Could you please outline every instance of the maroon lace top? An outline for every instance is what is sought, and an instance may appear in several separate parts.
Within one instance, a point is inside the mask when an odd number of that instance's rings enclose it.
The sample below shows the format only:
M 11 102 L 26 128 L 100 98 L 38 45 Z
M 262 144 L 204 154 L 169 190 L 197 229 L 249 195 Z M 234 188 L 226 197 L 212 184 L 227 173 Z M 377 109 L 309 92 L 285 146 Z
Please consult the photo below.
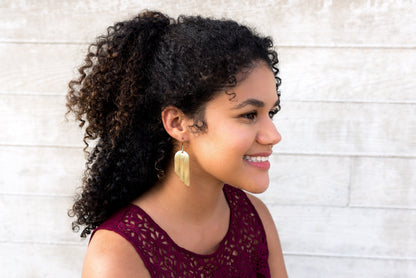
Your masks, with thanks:
M 120 211 L 102 224 L 97 229 L 104 229 L 113 231 L 122 236 L 134 246 L 152 277 L 271 277 L 268 262 L 268 250 L 265 232 L 261 221 L 255 209 L 244 192 L 231 186 L 225 185 L 223 190 L 230 207 L 230 222 L 228 231 L 215 252 L 209 255 L 200 255 L 187 250 L 177 245 L 162 228 L 158 226 L 146 212 L 134 205 L 130 205 Z

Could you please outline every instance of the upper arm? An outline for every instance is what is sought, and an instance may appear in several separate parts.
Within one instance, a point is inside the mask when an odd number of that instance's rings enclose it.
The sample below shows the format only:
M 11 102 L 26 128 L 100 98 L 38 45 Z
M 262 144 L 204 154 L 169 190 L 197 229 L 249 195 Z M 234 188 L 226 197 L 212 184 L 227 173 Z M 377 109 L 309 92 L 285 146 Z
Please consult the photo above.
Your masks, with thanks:
M 269 253 L 269 258 L 268 260 L 271 273 L 271 277 L 277 277 L 288 278 L 283 257 L 281 245 L 277 230 L 272 217 L 269 211 L 263 202 L 259 199 L 251 194 L 247 194 L 248 197 L 257 211 L 262 221 L 266 234 Z
M 151 277 L 140 257 L 134 248 L 126 239 L 114 232 L 106 230 L 98 230 L 94 235 L 88 247 L 84 262 L 82 274 L 82 278 L 109 278 L 124 277 L 128 278 L 139 277 Z

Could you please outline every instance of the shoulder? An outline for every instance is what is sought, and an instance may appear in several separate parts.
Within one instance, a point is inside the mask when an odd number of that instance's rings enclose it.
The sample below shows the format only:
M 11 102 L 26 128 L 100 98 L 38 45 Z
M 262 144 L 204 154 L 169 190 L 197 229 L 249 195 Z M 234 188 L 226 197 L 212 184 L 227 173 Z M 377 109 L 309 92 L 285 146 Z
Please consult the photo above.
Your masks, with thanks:
M 271 277 L 287 277 L 287 274 L 285 266 L 279 236 L 275 224 L 271 215 L 266 205 L 258 198 L 246 192 L 247 197 L 251 202 L 259 215 L 264 227 L 266 234 L 267 241 L 269 252 L 269 265 L 271 273 Z
M 106 230 L 97 230 L 94 235 L 88 247 L 84 262 L 82 274 L 82 278 L 103 278 L 124 277 L 128 278 L 139 277 L 151 277 L 142 260 L 132 245 L 120 235 L 112 231 Z

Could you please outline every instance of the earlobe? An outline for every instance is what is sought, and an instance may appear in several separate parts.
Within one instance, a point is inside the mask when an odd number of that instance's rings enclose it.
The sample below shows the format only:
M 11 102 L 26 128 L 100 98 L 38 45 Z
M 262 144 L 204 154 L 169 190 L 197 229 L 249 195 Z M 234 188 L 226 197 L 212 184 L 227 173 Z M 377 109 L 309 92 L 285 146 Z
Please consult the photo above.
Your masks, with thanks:
M 188 128 L 187 120 L 188 120 L 184 113 L 178 108 L 173 106 L 167 106 L 161 113 L 161 118 L 165 129 L 168 134 L 172 137 L 181 142 L 184 138 Z

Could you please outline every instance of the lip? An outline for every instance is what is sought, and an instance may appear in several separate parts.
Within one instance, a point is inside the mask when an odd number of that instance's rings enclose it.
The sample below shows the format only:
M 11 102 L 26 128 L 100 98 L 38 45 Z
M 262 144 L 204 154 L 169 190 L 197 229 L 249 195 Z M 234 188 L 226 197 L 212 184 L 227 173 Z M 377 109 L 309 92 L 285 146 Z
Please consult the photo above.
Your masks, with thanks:
M 260 153 L 246 154 L 248 156 L 258 156 L 267 157 L 271 155 L 273 153 L 271 152 L 262 152 Z
M 264 170 L 269 170 L 270 168 L 270 162 L 268 161 L 255 161 L 257 162 L 246 160 L 248 159 L 243 158 L 244 161 L 248 164 L 254 167 Z M 269 152 L 263 152 L 265 153 L 262 153 L 248 154 L 244 156 L 257 157 L 268 157 L 272 154 Z

